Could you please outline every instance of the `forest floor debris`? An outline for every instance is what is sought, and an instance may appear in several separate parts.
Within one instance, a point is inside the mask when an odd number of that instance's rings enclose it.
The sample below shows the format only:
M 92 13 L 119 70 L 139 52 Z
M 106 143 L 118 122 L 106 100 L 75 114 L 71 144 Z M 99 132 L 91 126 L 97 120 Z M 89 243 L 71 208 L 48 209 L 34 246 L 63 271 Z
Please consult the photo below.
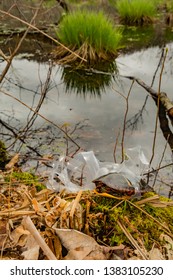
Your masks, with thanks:
M 147 192 L 139 198 L 132 197 L 128 196 L 118 197 L 108 193 L 109 189 L 104 186 L 105 193 L 98 193 L 96 189 L 92 191 L 80 191 L 76 193 L 55 192 L 46 188 L 42 178 L 38 178 L 29 173 L 13 170 L 0 172 L 0 241 L 1 259 L 53 259 L 72 259 L 169 259 L 173 259 L 173 201 L 151 192 Z M 48 250 L 44 250 L 45 247 L 50 249 L 48 254 Z

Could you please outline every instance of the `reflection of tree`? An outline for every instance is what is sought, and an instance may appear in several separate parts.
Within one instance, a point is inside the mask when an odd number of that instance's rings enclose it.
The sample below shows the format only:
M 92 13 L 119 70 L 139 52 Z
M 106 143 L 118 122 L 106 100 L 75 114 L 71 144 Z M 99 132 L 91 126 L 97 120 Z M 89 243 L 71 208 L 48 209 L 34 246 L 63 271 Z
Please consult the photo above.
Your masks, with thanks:
M 145 99 L 144 103 L 141 109 L 131 118 L 126 122 L 126 129 L 131 128 L 132 128 L 132 130 L 138 129 L 137 128 L 137 124 L 138 126 L 139 122 L 143 123 L 143 113 L 145 110 L 145 109 L 147 102 L 149 96 L 147 95 Z
M 8 151 L 20 152 L 21 158 L 21 163 L 24 164 L 27 162 L 35 162 L 41 160 L 45 165 L 49 166 L 44 159 L 45 155 L 50 155 L 50 152 L 54 159 L 54 160 L 59 157 L 61 153 L 66 153 L 67 155 L 76 151 L 76 147 L 71 143 L 70 138 L 66 137 L 62 131 L 55 128 L 49 121 L 45 124 L 41 126 L 39 125 L 33 127 L 28 127 L 24 131 L 22 123 L 12 115 L 8 116 L 3 114 L 1 114 L 0 123 L 0 137 L 5 143 Z M 78 135 L 83 131 L 88 124 L 83 121 L 70 126 L 65 124 L 63 128 L 67 136 L 72 137 L 73 135 L 73 141 L 77 140 Z M 34 163 L 32 165 L 34 169 Z
M 91 97 L 101 97 L 101 93 L 105 91 L 107 86 L 108 87 L 109 87 L 111 83 L 112 77 L 116 77 L 113 75 L 117 74 L 117 67 L 115 62 L 110 62 L 108 63 L 104 63 L 104 65 L 99 65 L 98 64 L 97 69 L 78 69 L 70 67 L 64 67 L 62 71 L 62 76 L 61 78 L 66 88 L 66 92 L 70 92 L 72 91 L 77 93 L 75 94 L 78 94 L 83 95 L 84 99 L 89 93 Z

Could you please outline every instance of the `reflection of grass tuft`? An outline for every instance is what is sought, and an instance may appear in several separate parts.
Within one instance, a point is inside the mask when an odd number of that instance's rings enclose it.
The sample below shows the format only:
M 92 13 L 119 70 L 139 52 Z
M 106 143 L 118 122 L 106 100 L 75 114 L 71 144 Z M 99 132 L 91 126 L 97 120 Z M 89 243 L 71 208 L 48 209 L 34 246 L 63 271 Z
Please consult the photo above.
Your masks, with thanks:
M 155 0 L 150 1 L 146 0 L 117 0 L 115 4 L 119 14 L 123 22 L 127 24 L 142 24 L 152 22 L 152 20 L 156 15 L 157 11 L 156 10 Z
M 105 63 L 97 64 L 97 69 L 80 69 L 72 67 L 64 67 L 63 70 L 61 80 L 62 78 L 64 85 L 65 83 L 66 92 L 70 93 L 75 92 L 78 96 L 78 94 L 83 96 L 83 98 L 86 98 L 87 96 L 100 98 L 102 93 L 106 91 L 106 87 L 109 87 L 111 84 L 112 78 L 116 79 L 116 76 L 118 73 L 117 67 L 115 62 L 109 62 Z
M 62 43 L 73 51 L 77 52 L 77 54 L 88 61 L 88 62 L 100 60 L 108 60 L 111 58 L 116 56 L 120 41 L 122 37 L 122 34 L 119 28 L 114 27 L 111 21 L 101 12 L 97 13 L 92 11 L 82 11 L 78 10 L 65 16 L 62 20 L 56 33 L 59 39 Z M 73 61 L 78 58 L 73 55 L 65 50 L 58 49 L 56 54 L 60 53 L 61 57 L 66 57 L 68 63 L 69 62 L 67 58 L 69 55 L 69 60 Z

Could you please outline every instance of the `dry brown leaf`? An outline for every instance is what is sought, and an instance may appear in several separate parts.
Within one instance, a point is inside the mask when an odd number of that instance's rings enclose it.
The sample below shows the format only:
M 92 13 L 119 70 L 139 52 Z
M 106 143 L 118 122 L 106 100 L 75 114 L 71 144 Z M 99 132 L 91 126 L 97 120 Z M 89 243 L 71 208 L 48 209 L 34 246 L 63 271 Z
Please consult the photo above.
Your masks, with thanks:
M 44 237 L 46 241 L 47 244 L 58 260 L 62 259 L 62 246 L 59 238 L 55 232 L 52 228 L 50 229 L 51 228 L 46 228 L 44 232 Z
M 13 244 L 17 244 L 22 235 L 28 235 L 30 234 L 29 231 L 28 231 L 25 229 L 24 229 L 23 225 L 21 225 L 19 226 L 12 231 L 11 236 L 10 236 L 13 242 Z
M 0 248 L 9 248 L 13 246 L 19 245 L 20 247 L 21 243 L 20 241 L 22 237 L 22 244 L 23 244 L 27 243 L 25 241 L 26 237 L 29 233 L 26 229 L 25 231 L 22 225 L 20 225 L 11 232 L 8 229 L 5 234 L 0 235 Z
M 39 254 L 39 248 L 40 248 L 36 241 L 34 237 L 30 234 L 27 239 L 25 249 L 26 247 L 26 252 L 25 250 L 22 254 L 22 257 L 23 255 L 25 260 L 38 260 Z
M 69 260 L 90 260 L 88 259 L 97 260 L 105 260 L 109 259 L 110 255 L 110 250 L 113 248 L 101 246 L 91 237 L 87 235 L 76 230 L 70 229 L 55 229 L 55 230 L 61 241 L 63 246 L 67 249 L 68 253 L 64 259 Z
M 62 246 L 60 240 L 58 236 L 54 236 L 54 245 L 55 255 L 57 259 L 61 259 L 62 257 Z
M 0 220 L 0 249 L 3 248 L 4 248 L 4 244 L 5 244 L 8 234 L 8 221 L 4 220 Z
M 6 163 L 5 169 L 8 170 L 12 169 L 14 166 L 19 160 L 19 153 L 18 153 L 14 156 L 13 157 L 8 163 L 7 165 Z
M 164 256 L 162 254 L 158 248 L 153 248 L 149 253 L 149 259 L 152 260 L 165 260 Z

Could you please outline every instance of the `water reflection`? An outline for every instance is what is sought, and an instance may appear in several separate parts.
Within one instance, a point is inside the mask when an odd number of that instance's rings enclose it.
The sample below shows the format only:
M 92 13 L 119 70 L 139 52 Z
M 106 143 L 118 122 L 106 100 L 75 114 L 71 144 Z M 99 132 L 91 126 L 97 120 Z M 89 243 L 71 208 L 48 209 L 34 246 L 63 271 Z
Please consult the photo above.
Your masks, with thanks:
M 115 61 L 111 62 L 102 64 L 98 65 L 97 64 L 97 69 L 80 69 L 67 66 L 62 69 L 62 74 L 61 79 L 63 82 L 65 87 L 65 91 L 68 93 L 72 92 L 82 96 L 85 98 L 89 95 L 92 97 L 98 97 L 100 98 L 102 93 L 106 91 L 106 88 L 110 86 L 111 85 L 112 77 L 115 81 L 118 74 L 118 69 Z
M 161 24 L 156 24 L 158 25 L 145 26 L 141 27 L 131 26 L 126 26 L 123 31 L 123 35 L 122 44 L 125 48 L 122 52 L 132 52 L 150 47 L 155 47 L 153 46 L 161 47 L 167 43 L 172 42 L 173 35 L 172 34 L 172 28 L 166 27 L 165 29 L 165 26 Z

